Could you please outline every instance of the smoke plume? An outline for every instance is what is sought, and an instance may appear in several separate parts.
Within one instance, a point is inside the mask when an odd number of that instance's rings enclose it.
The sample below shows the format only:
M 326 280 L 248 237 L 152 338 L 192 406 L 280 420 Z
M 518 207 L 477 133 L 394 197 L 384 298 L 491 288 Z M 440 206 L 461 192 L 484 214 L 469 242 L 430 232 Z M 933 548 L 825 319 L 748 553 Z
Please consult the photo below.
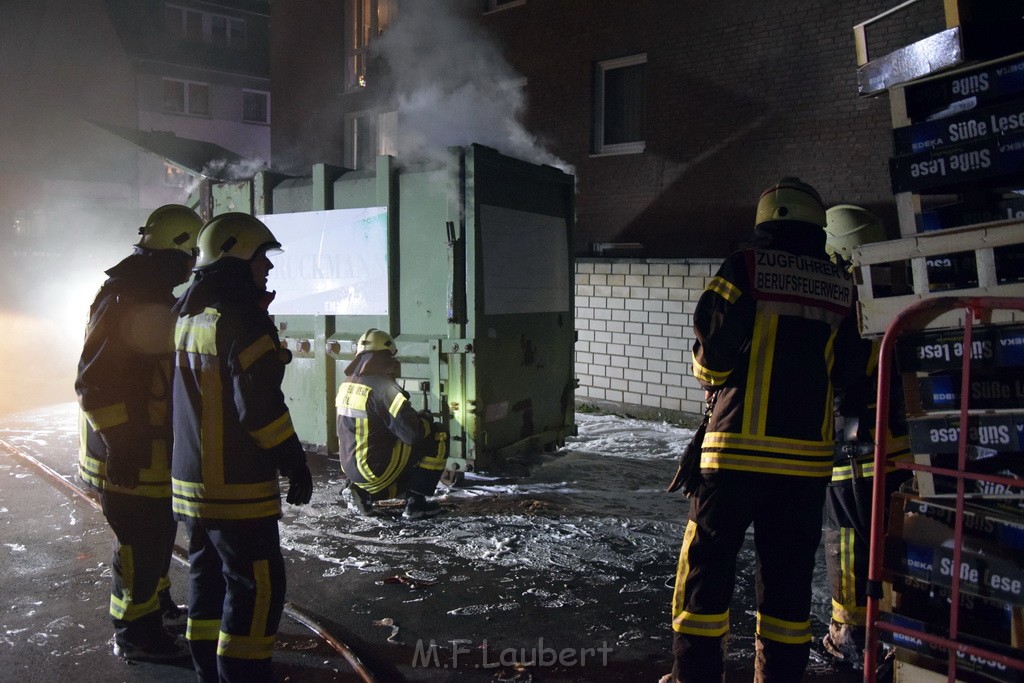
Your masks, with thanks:
M 526 131 L 521 122 L 526 103 L 522 77 L 512 69 L 483 27 L 466 15 L 470 11 L 480 11 L 480 3 L 451 0 L 413 0 L 400 3 L 396 17 L 377 43 L 377 55 L 386 65 L 394 86 L 392 97 L 397 109 L 396 157 L 404 161 L 443 158 L 447 146 L 465 146 L 476 143 L 492 147 L 510 156 L 534 163 L 551 165 L 571 173 L 569 165 L 545 150 L 538 139 Z

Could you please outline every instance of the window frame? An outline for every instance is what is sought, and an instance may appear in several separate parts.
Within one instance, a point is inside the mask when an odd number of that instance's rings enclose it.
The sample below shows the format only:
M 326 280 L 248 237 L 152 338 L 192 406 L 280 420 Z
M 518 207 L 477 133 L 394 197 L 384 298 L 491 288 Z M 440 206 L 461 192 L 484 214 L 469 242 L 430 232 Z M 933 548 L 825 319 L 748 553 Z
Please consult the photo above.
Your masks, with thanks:
M 165 113 L 179 115 L 209 118 L 211 114 L 210 107 L 210 83 L 182 79 L 163 77 L 161 81 L 163 89 L 162 94 L 162 105 L 161 110 Z M 166 88 L 169 83 L 177 84 L 181 90 L 181 94 L 182 110 L 167 108 Z M 192 111 L 191 104 L 192 98 L 189 91 L 193 87 L 201 87 L 205 89 L 206 93 L 206 111 L 202 112 Z
M 644 152 L 646 147 L 646 121 L 645 119 L 642 139 L 638 140 L 619 143 L 605 143 L 606 126 L 605 77 L 609 71 L 647 64 L 647 53 L 639 53 L 629 56 L 599 61 L 595 65 L 594 119 L 593 146 L 593 156 L 608 155 L 635 154 Z M 646 67 L 644 72 L 644 118 L 646 119 Z
M 356 92 L 366 87 L 367 67 L 372 46 L 394 18 L 397 7 L 397 0 L 345 0 L 346 29 L 344 50 L 345 54 L 345 92 Z
M 242 115 L 241 119 L 244 123 L 269 125 L 271 121 L 271 99 L 270 92 L 259 90 L 244 88 L 242 90 Z M 246 118 L 246 95 L 256 95 L 263 97 L 263 105 L 265 117 L 263 120 Z
M 172 36 L 184 41 L 193 42 L 236 48 L 244 48 L 247 42 L 248 24 L 245 18 L 227 14 L 208 12 L 171 3 L 166 3 L 164 12 L 165 20 L 165 29 Z M 224 20 L 225 32 L 223 40 L 214 40 L 213 25 L 215 19 Z M 190 14 L 199 18 L 199 28 L 197 32 L 189 32 L 189 18 Z M 172 30 L 170 22 L 170 15 L 172 11 L 176 12 L 181 24 Z M 232 31 L 233 27 L 240 28 L 240 31 Z
M 397 111 L 377 112 L 369 109 L 345 114 L 343 135 L 344 153 L 344 164 L 354 170 L 372 169 L 376 157 L 385 154 L 396 155 L 396 140 L 398 124 Z M 360 142 L 358 124 L 360 120 L 366 121 L 369 126 L 366 133 L 372 138 L 364 148 L 369 158 L 360 160 Z

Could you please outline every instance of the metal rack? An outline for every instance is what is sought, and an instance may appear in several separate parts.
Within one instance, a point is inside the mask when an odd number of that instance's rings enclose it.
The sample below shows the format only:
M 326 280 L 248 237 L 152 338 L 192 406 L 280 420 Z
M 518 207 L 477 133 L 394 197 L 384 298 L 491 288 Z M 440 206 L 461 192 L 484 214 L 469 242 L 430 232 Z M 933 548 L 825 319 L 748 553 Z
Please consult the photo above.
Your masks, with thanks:
M 1012 479 L 966 471 L 968 439 L 966 435 L 968 423 L 971 353 L 965 351 L 961 370 L 960 431 L 957 469 L 951 469 L 910 462 L 887 463 L 886 442 L 879 438 L 875 453 L 869 564 L 864 677 L 865 683 L 872 683 L 875 676 L 880 632 L 885 631 L 915 638 L 948 651 L 948 682 L 954 683 L 958 669 L 957 655 L 979 657 L 1024 673 L 1024 660 L 1012 657 L 959 641 L 960 591 L 960 571 L 951 572 L 951 599 L 948 638 L 880 620 L 880 601 L 882 594 L 885 529 L 885 479 L 887 468 L 923 471 L 954 478 L 956 485 L 952 567 L 960 568 L 964 528 L 965 480 L 977 480 L 1019 487 L 1021 482 Z M 962 309 L 964 324 L 964 349 L 971 349 L 973 329 L 976 320 L 990 321 L 993 311 L 1024 310 L 1024 297 L 990 297 L 950 296 L 923 299 L 908 307 L 893 318 L 882 337 L 878 371 L 876 434 L 887 434 L 891 397 L 889 391 L 896 340 L 904 333 L 921 329 L 951 311 Z

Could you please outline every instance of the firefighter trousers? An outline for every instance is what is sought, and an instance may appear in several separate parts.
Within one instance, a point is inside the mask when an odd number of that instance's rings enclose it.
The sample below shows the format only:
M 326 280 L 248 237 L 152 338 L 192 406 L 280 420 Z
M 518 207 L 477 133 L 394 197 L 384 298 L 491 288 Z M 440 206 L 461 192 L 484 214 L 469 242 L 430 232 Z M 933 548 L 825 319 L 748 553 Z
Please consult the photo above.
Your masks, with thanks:
M 863 646 L 862 632 L 866 622 L 866 590 L 869 554 L 871 509 L 874 483 L 873 476 L 834 478 L 827 488 L 824 542 L 827 574 L 832 595 L 832 620 L 837 628 L 852 627 L 851 637 L 859 640 L 856 645 Z M 886 476 L 884 509 L 887 518 L 890 496 L 912 475 L 908 471 L 897 471 Z
M 189 536 L 190 586 L 187 638 L 199 681 L 228 683 L 272 680 L 271 656 L 285 600 L 286 580 L 284 561 L 281 553 L 278 521 L 273 518 L 224 522 L 210 528 L 201 520 L 190 518 L 184 521 Z
M 112 563 L 112 582 L 110 602 L 110 612 L 117 639 L 142 647 L 159 636 L 163 628 L 159 591 L 168 589 L 170 584 L 167 577 L 178 525 L 172 514 L 170 497 L 156 498 L 105 491 L 101 495 L 102 511 L 115 536 Z
M 692 501 L 680 553 L 672 605 L 673 629 L 673 681 L 704 683 L 723 680 L 725 650 L 730 629 L 729 610 L 735 585 L 737 558 L 749 526 L 753 523 L 757 570 L 756 583 L 757 603 L 755 680 L 767 683 L 796 683 L 802 679 L 811 645 L 810 613 L 813 573 L 822 525 L 822 513 L 827 479 L 786 476 L 724 470 L 706 476 Z
M 391 484 L 371 495 L 371 500 L 384 500 L 402 497 L 413 493 L 425 496 L 433 496 L 443 473 L 446 463 L 446 449 L 447 433 L 435 430 L 432 437 L 412 446 L 409 459 L 405 467 Z M 345 473 L 356 486 L 362 488 L 366 480 L 357 469 L 351 468 Z M 396 467 L 393 461 L 388 469 Z

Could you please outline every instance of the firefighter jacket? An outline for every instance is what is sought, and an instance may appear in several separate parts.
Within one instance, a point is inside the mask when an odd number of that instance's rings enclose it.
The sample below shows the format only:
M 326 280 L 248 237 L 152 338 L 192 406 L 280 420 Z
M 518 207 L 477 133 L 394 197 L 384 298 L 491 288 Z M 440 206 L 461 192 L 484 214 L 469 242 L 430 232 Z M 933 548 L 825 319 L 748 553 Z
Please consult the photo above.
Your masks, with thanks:
M 830 262 L 824 251 L 824 233 L 820 227 L 796 221 L 773 221 L 757 227 L 758 245 L 729 255 L 701 295 L 694 314 L 693 370 L 704 389 L 719 392 L 703 443 L 701 458 L 701 473 L 730 470 L 828 479 L 831 475 L 834 451 L 833 386 L 844 386 L 864 364 L 853 312 L 855 288 L 846 269 Z
M 281 386 L 290 353 L 281 347 L 275 324 L 260 302 L 266 294 L 253 283 L 249 263 L 229 257 L 202 270 L 174 308 L 179 316 L 175 331 L 174 406 L 174 446 L 172 464 L 173 510 L 177 519 L 194 518 L 211 527 L 223 522 L 281 517 L 281 505 L 278 472 L 287 475 L 296 464 L 305 462 L 305 455 L 292 424 Z
M 864 371 L 847 387 L 841 392 L 838 401 L 837 412 L 842 421 L 842 429 L 837 432 L 837 445 L 832 476 L 832 483 L 874 475 L 874 462 L 878 374 L 879 344 L 878 340 L 863 340 L 862 344 L 868 360 Z M 889 390 L 890 397 L 885 452 L 888 463 L 912 458 L 909 440 L 902 383 L 898 373 L 892 373 Z M 887 472 L 892 473 L 897 468 L 889 466 Z
M 347 476 L 371 494 L 379 493 L 390 487 L 409 466 L 414 446 L 426 440 L 432 433 L 431 423 L 419 415 L 409 402 L 409 394 L 402 389 L 395 380 L 399 373 L 400 365 L 387 350 L 360 353 L 346 369 L 346 377 L 340 385 L 336 401 L 341 466 Z
M 109 276 L 101 287 L 92 305 L 75 384 L 81 410 L 80 429 L 79 473 L 82 480 L 96 492 L 110 491 L 152 498 L 170 497 L 170 454 L 172 435 L 170 417 L 170 389 L 174 316 L 171 310 L 175 302 L 172 290 L 187 274 L 186 255 L 181 252 L 137 250 L 105 273 Z M 109 443 L 130 454 L 140 469 L 138 486 L 130 490 L 114 486 L 106 480 L 106 460 Z

